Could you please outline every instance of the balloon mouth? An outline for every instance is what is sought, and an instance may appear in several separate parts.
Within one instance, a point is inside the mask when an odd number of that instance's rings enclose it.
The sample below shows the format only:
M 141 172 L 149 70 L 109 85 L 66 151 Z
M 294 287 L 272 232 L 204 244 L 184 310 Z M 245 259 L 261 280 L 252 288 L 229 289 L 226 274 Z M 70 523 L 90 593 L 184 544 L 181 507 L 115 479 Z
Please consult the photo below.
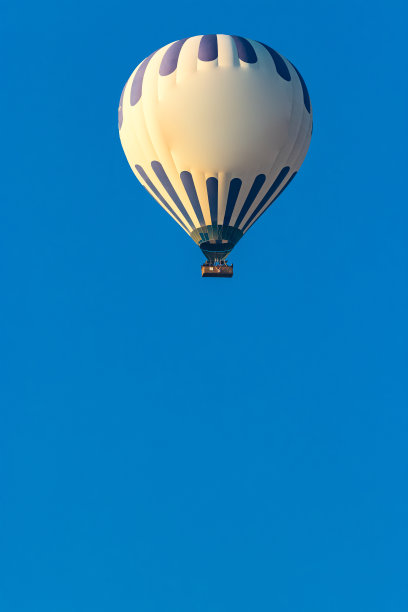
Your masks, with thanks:
M 208 241 L 200 245 L 202 251 L 208 261 L 225 261 L 235 245 L 228 242 L 224 243 L 221 241 L 214 241 L 214 243 Z
M 220 261 L 224 261 L 241 238 L 243 236 L 243 232 L 237 228 L 232 226 L 212 225 L 199 227 L 193 231 L 190 236 L 198 245 L 209 262 Z

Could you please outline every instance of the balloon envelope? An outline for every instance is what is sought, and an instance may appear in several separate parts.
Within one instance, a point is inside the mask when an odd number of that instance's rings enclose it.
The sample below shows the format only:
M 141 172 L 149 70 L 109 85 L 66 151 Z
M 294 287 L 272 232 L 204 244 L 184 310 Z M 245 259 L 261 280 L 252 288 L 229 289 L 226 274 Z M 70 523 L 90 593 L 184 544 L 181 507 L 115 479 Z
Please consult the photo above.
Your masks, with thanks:
M 200 247 L 209 260 L 225 259 L 238 241 L 286 187 L 300 168 L 310 144 L 312 129 L 312 111 L 308 91 L 301 75 L 291 63 L 265 44 L 240 37 L 220 34 L 189 37 L 172 43 L 153 53 L 139 64 L 124 87 L 119 104 L 119 129 L 121 142 L 131 168 L 147 190 Z

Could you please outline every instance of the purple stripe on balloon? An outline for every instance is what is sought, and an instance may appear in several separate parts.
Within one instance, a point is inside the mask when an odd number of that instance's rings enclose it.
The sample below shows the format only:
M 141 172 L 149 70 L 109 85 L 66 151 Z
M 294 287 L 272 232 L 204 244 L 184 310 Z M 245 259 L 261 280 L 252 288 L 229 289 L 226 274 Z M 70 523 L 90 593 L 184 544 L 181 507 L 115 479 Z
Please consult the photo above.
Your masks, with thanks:
M 247 227 L 256 216 L 262 209 L 271 197 L 279 187 L 286 177 L 291 167 L 287 166 L 282 169 L 273 183 L 259 204 L 246 222 L 242 229 L 243 230 Z M 270 206 L 274 200 L 272 200 L 266 208 Z
M 241 210 L 235 223 L 235 227 L 239 227 L 243 219 L 257 196 L 265 181 L 266 177 L 264 174 L 259 174 L 255 179 L 253 184 L 243 205 Z
M 284 80 L 289 81 L 291 80 L 291 76 L 288 68 L 283 58 L 273 49 L 267 45 L 263 43 L 259 43 L 268 51 L 272 58 L 275 64 L 275 67 L 278 73 Z
M 143 180 L 146 184 L 151 190 L 157 198 L 163 205 L 168 212 L 173 215 L 186 231 L 190 232 L 190 231 L 183 222 L 178 216 L 171 208 L 161 195 L 150 179 L 147 175 L 143 168 L 139 165 L 135 165 L 136 170 L 140 175 Z
M 211 61 L 215 60 L 218 56 L 218 52 L 217 35 L 205 35 L 201 38 L 198 55 L 199 59 L 203 61 Z
M 239 59 L 248 63 L 257 63 L 257 57 L 255 51 L 253 47 L 248 40 L 242 37 L 231 35 L 234 41 L 237 49 Z
M 228 196 L 224 218 L 223 225 L 228 226 L 239 194 L 242 183 L 242 180 L 238 178 L 233 178 L 230 183 Z
M 215 177 L 211 177 L 206 180 L 208 198 L 209 202 L 211 221 L 212 225 L 218 225 L 218 179 Z
M 142 94 L 142 88 L 144 76 L 145 72 L 150 61 L 156 52 L 154 52 L 145 59 L 141 64 L 135 74 L 132 84 L 130 96 L 130 102 L 132 106 L 136 105 L 140 99 Z
M 182 48 L 184 44 L 189 38 L 184 38 L 174 43 L 168 48 L 163 57 L 160 65 L 159 74 L 162 76 L 166 76 L 170 74 L 176 70 L 179 57 Z
M 283 192 L 288 186 L 295 177 L 297 173 L 297 171 L 295 171 L 289 179 L 285 185 L 281 190 L 274 198 L 271 202 L 270 204 L 272 204 Z
M 174 203 L 177 207 L 180 212 L 191 226 L 193 230 L 195 226 L 190 216 L 185 208 L 173 186 L 166 173 L 161 163 L 157 161 L 152 161 L 151 166 L 164 188 L 172 199 Z
M 199 222 L 201 226 L 206 225 L 203 215 L 199 200 L 197 194 L 193 178 L 191 173 L 187 171 L 183 171 L 180 175 L 182 181 L 185 189 L 193 208 Z
M 260 218 L 262 215 L 275 201 L 283 192 L 288 186 L 295 177 L 297 173 L 297 171 L 295 171 L 285 185 L 278 194 L 274 197 L 270 203 L 261 214 L 258 218 Z M 243 231 L 249 229 L 250 221 L 251 220 L 248 220 L 243 229 Z
M 297 69 L 293 64 L 291 64 L 298 76 L 302 87 L 304 102 L 305 107 L 309 114 L 310 114 L 311 106 L 310 97 L 304 80 L 300 73 Z
M 118 124 L 119 130 L 121 129 L 123 122 L 123 100 L 124 94 L 126 87 L 127 83 L 126 83 L 122 91 L 119 103 L 118 114 Z

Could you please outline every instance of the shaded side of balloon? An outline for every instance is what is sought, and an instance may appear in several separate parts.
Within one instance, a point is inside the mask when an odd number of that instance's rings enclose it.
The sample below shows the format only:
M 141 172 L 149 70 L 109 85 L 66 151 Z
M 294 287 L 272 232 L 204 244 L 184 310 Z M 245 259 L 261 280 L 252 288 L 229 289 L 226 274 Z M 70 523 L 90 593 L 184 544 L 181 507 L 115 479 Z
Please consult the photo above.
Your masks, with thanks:
M 311 107 L 311 103 L 309 93 L 305 82 L 302 76 L 296 67 L 290 62 L 292 66 L 296 72 L 299 78 L 301 84 L 303 96 L 304 104 L 307 111 L 310 115 Z

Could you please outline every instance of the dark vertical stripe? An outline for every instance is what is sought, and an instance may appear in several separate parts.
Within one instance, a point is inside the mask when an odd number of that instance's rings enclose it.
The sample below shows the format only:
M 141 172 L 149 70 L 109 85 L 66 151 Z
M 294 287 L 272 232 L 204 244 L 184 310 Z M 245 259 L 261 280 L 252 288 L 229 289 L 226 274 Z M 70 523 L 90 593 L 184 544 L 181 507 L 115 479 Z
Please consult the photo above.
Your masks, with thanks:
M 288 186 L 294 178 L 296 176 L 297 172 L 295 171 L 282 189 L 272 200 L 270 203 L 261 214 L 259 217 L 260 218 L 263 214 L 273 203 L 283 192 Z M 247 229 L 250 224 L 250 220 L 245 225 L 243 229 L 243 231 Z
M 156 175 L 171 198 L 181 213 L 185 218 L 191 226 L 192 230 L 195 226 L 188 213 L 176 192 L 167 175 L 162 165 L 157 161 L 153 161 L 151 165 Z
M 289 81 L 291 80 L 291 76 L 288 68 L 282 56 L 273 49 L 264 43 L 260 43 L 270 54 L 275 64 L 275 67 L 278 73 L 284 80 Z
M 259 174 L 255 179 L 241 210 L 235 223 L 235 227 L 239 227 L 240 224 L 257 196 L 265 181 L 266 177 L 264 174 Z
M 163 205 L 167 211 L 173 215 L 188 232 L 190 231 L 185 224 L 171 208 L 161 195 L 157 189 L 147 175 L 143 168 L 139 165 L 135 165 L 136 170 L 140 175 L 143 180 L 159 200 Z
M 279 187 L 286 177 L 291 167 L 287 166 L 282 169 L 273 183 L 259 204 L 246 222 L 242 229 L 244 230 L 254 218 L 262 209 L 275 192 Z M 267 207 L 272 203 L 271 201 Z
M 123 100 L 124 94 L 126 87 L 127 83 L 126 83 L 122 91 L 119 103 L 118 114 L 118 124 L 119 130 L 121 129 L 123 122 Z
M 211 61 L 215 60 L 218 56 L 218 52 L 217 35 L 204 35 L 200 42 L 198 56 L 200 60 L 205 61 Z
M 214 177 L 209 177 L 206 182 L 209 203 L 211 219 L 212 225 L 218 225 L 218 179 Z
M 184 171 L 179 175 L 182 181 L 185 189 L 193 208 L 201 227 L 202 226 L 206 225 L 203 215 L 199 200 L 197 194 L 193 178 L 190 172 Z
M 239 59 L 248 63 L 257 63 L 257 57 L 254 49 L 250 42 L 246 39 L 242 37 L 231 35 L 234 41 L 237 49 Z
M 154 52 L 145 59 L 141 64 L 137 70 L 133 80 L 131 89 L 130 98 L 130 102 L 132 106 L 136 105 L 140 99 L 142 94 L 142 88 L 144 76 L 145 72 L 150 61 L 156 52 Z
M 275 196 L 271 202 L 271 204 L 281 195 L 291 182 L 295 177 L 297 173 L 297 171 L 295 171 L 289 179 L 285 185 L 279 193 Z
M 179 57 L 182 48 L 184 44 L 189 38 L 184 38 L 174 43 L 168 48 L 163 57 L 160 65 L 159 74 L 162 76 L 166 76 L 170 74 L 176 70 Z
M 238 178 L 233 178 L 230 183 L 226 208 L 223 224 L 224 226 L 228 226 L 230 222 L 231 218 L 240 190 L 242 184 L 242 180 Z
M 300 73 L 297 69 L 293 64 L 291 64 L 298 76 L 302 87 L 304 102 L 304 104 L 308 113 L 310 113 L 311 107 L 310 97 L 304 80 Z

